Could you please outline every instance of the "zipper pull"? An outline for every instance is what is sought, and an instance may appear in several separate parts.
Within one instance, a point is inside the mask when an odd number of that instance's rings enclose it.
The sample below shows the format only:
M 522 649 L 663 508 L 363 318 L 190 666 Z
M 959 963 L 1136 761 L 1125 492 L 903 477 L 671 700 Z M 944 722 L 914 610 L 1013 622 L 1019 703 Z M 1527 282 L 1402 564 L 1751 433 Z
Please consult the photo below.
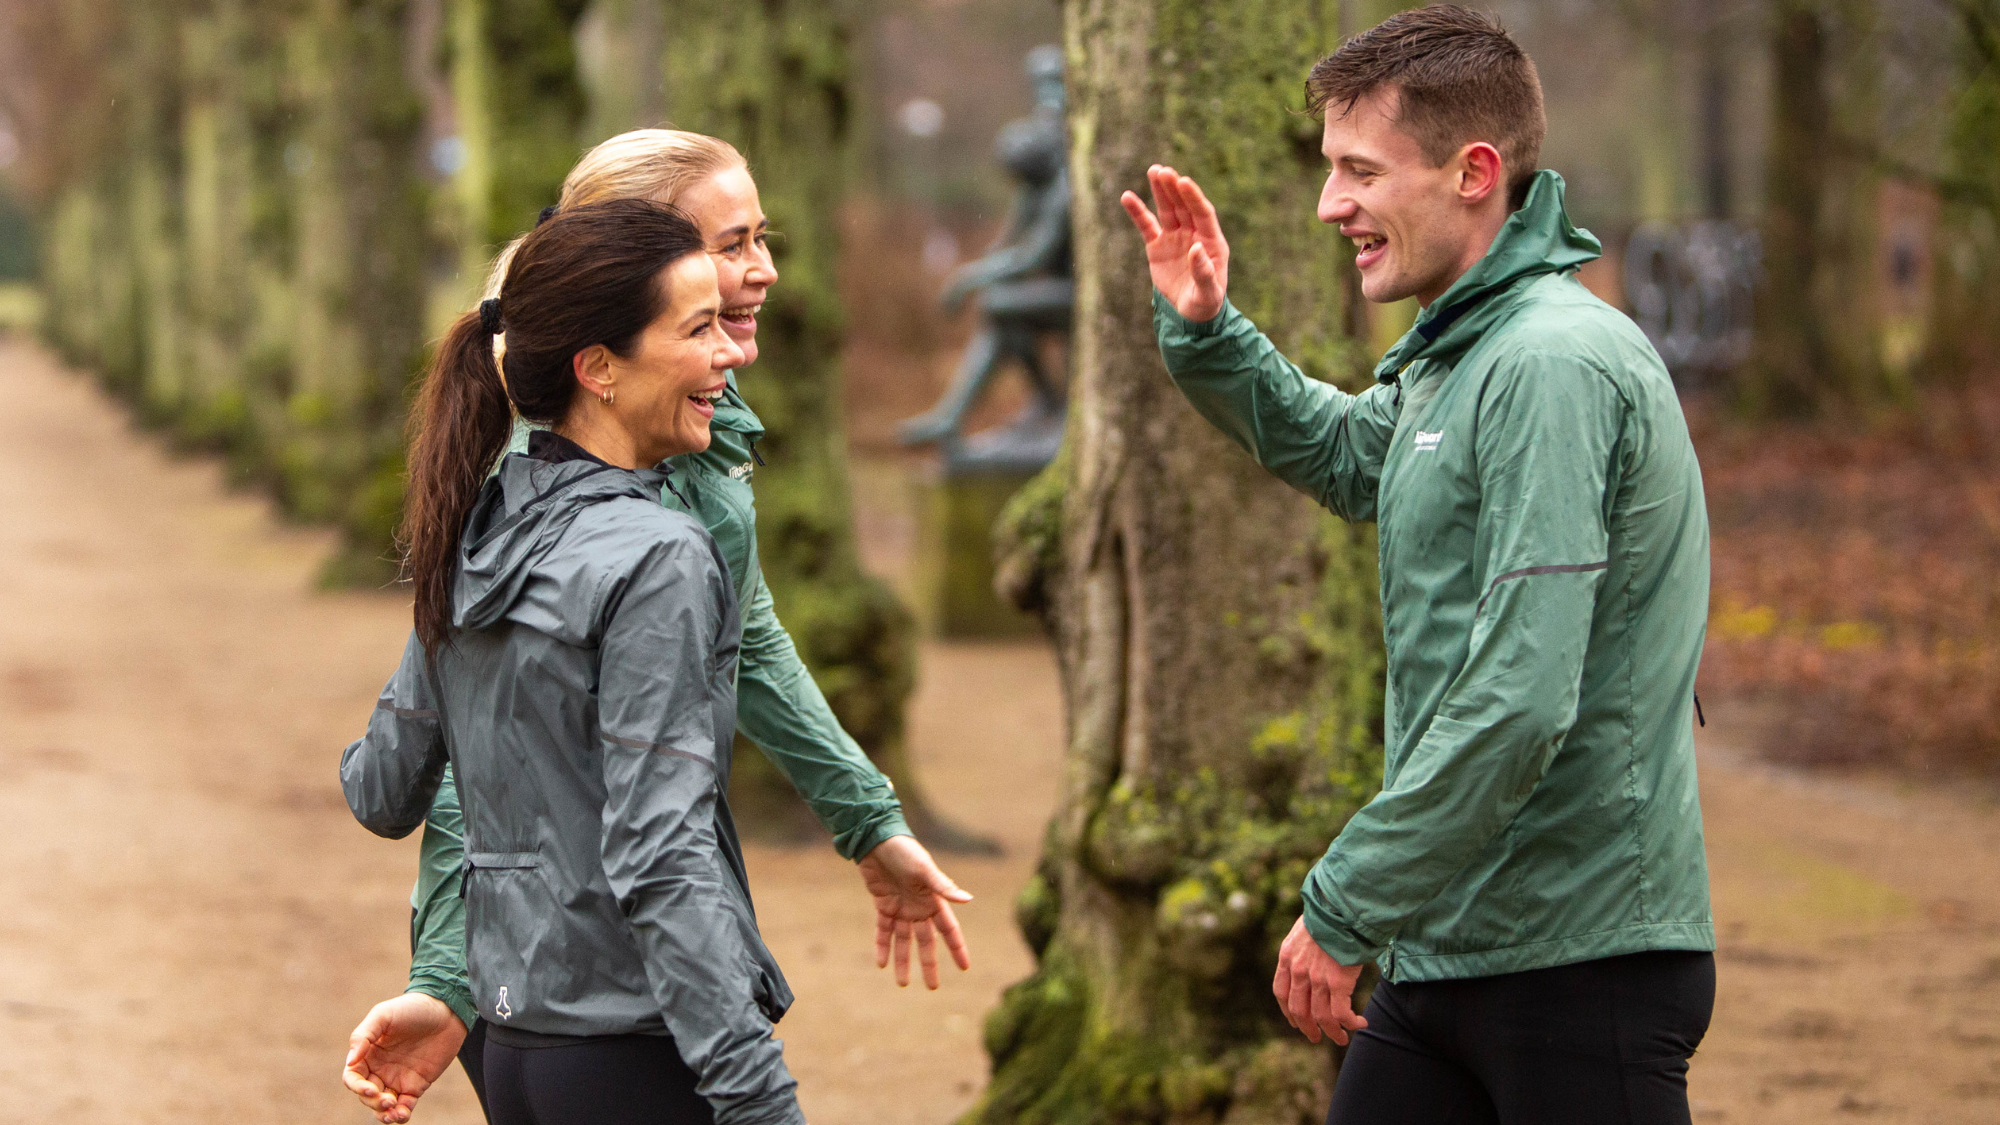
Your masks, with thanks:
M 764 459 L 758 451 L 756 439 L 747 439 L 751 455 L 754 461 L 759 467 L 763 467 L 766 463 Z
M 1695 709 L 1699 725 L 1705 728 L 1705 720 L 1697 692 L 1693 695 Z

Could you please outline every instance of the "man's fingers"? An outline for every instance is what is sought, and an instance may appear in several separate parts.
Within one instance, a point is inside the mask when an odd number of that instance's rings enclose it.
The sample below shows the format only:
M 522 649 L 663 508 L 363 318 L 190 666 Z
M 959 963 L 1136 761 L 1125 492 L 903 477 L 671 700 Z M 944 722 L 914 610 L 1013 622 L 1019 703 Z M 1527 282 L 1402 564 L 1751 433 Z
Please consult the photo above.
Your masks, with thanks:
M 1310 982 L 1305 973 L 1294 973 L 1287 1003 L 1288 1016 L 1295 1027 L 1305 1034 L 1310 1042 L 1317 1044 L 1321 1038 L 1320 1029 L 1312 1018 L 1312 1004 Z
M 1169 167 L 1156 165 L 1148 171 L 1156 207 L 1159 210 L 1164 228 L 1171 231 L 1191 231 L 1192 217 L 1180 190 L 1178 173 Z
M 1145 243 L 1150 244 L 1162 235 L 1161 225 L 1153 213 L 1135 193 L 1128 190 L 1121 195 L 1119 201 L 1133 221 Z
M 1311 1018 L 1314 1025 L 1332 1039 L 1336 1044 L 1343 1045 L 1347 1044 L 1347 1033 L 1340 1020 L 1336 1018 L 1336 1007 L 1345 1008 L 1345 1003 L 1336 1005 L 1332 989 L 1324 980 L 1314 980 L 1311 989 Z
M 1197 242 L 1190 247 L 1188 258 L 1189 268 L 1198 288 L 1205 297 L 1213 297 L 1219 293 L 1221 286 L 1218 272 L 1214 262 L 1207 250 L 1201 243 Z
M 1220 242 L 1223 238 L 1216 211 L 1196 182 L 1191 177 L 1179 176 L 1176 181 L 1181 194 L 1188 202 L 1192 224 L 1195 232 L 1202 239 Z
M 940 903 L 938 915 L 933 919 L 954 961 L 963 972 L 970 969 L 969 947 L 951 908 L 948 903 Z

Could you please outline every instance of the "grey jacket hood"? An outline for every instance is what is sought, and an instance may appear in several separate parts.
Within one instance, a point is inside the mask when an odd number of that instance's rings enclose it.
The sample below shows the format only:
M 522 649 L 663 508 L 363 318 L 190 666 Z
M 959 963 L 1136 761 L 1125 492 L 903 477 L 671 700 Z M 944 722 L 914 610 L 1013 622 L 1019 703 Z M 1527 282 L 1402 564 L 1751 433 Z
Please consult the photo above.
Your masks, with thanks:
M 625 470 L 580 459 L 553 463 L 517 455 L 505 457 L 476 500 L 461 540 L 459 576 L 453 587 L 452 625 L 458 628 L 480 629 L 495 625 L 519 599 L 535 566 L 571 526 L 578 514 L 594 503 L 627 496 L 654 503 L 670 475 L 664 470 Z

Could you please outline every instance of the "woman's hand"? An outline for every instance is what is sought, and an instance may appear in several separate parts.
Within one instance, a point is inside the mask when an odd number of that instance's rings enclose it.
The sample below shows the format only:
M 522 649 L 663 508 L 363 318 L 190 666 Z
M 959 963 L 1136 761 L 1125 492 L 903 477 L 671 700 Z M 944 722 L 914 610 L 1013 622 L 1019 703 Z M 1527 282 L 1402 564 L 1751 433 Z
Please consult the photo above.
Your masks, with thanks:
M 940 934 L 960 970 L 970 969 L 970 959 L 965 940 L 949 903 L 971 901 L 972 897 L 941 872 L 926 849 L 911 836 L 897 835 L 881 843 L 857 864 L 877 911 L 876 958 L 878 968 L 886 967 L 894 956 L 898 986 L 909 984 L 909 959 L 913 937 L 926 986 L 934 990 L 940 986 L 935 941 Z
M 343 1075 L 344 1083 L 384 1125 L 397 1125 L 409 1121 L 416 1101 L 453 1061 L 468 1031 L 445 1003 L 424 993 L 408 993 L 377 1004 L 352 1033 Z

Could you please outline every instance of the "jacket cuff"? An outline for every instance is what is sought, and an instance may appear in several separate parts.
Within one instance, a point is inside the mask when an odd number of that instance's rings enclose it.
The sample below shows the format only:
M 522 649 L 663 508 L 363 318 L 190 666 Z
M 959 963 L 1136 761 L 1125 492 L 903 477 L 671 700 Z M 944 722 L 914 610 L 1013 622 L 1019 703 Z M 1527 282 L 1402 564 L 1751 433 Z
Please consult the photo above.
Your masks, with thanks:
M 1374 939 L 1339 915 L 1329 904 L 1330 896 L 1320 882 L 1326 877 L 1324 870 L 1327 860 L 1322 860 L 1308 875 L 1302 888 L 1303 917 L 1307 931 L 1323 951 L 1343 966 L 1363 965 L 1377 960 L 1387 946 L 1387 942 Z
M 459 1019 L 469 1032 L 479 1016 L 469 989 L 463 981 L 453 979 L 443 974 L 424 971 L 413 971 L 406 992 L 428 995 L 446 1004 Z
M 897 835 L 914 836 L 898 805 L 877 816 L 856 830 L 844 834 L 835 843 L 845 859 L 857 862 L 864 858 L 883 842 Z
M 1152 295 L 1156 333 L 1164 344 L 1170 332 L 1186 338 L 1201 338 L 1223 335 L 1233 320 L 1241 315 L 1227 299 L 1217 315 L 1206 321 L 1193 321 L 1183 316 L 1161 292 L 1155 289 Z

